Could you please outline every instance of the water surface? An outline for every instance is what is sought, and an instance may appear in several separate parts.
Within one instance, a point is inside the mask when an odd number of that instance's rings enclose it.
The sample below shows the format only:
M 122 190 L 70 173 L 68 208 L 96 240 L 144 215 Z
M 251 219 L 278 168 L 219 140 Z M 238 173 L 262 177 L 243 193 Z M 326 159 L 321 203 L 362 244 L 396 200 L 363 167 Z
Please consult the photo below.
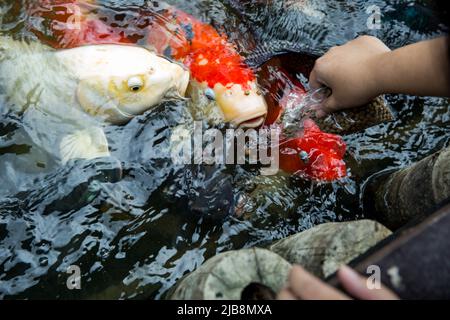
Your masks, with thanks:
M 181 276 L 201 265 L 206 259 L 224 251 L 266 244 L 324 222 L 349 220 L 364 217 L 360 204 L 361 188 L 371 175 L 383 169 L 404 167 L 448 145 L 450 140 L 450 110 L 446 99 L 394 95 L 387 98 L 396 115 L 396 120 L 347 137 L 349 178 L 332 184 L 318 185 L 292 176 L 261 177 L 257 168 L 248 166 L 230 166 L 226 168 L 180 168 L 172 164 L 167 151 L 171 129 L 178 124 L 191 121 L 186 102 L 166 103 L 123 126 L 109 126 L 107 132 L 114 157 L 120 160 L 124 177 L 118 178 L 117 163 L 107 160 L 79 161 L 62 168 L 57 166 L 45 171 L 31 170 L 21 157 L 33 151 L 25 137 L 20 138 L 21 117 L 7 112 L 7 97 L 0 93 L 0 182 L 0 298 L 162 298 Z M 280 39 L 298 42 L 307 50 L 322 53 L 330 47 L 352 39 L 359 34 L 375 34 L 393 48 L 436 36 L 443 30 L 431 1 L 370 1 L 384 13 L 381 30 L 367 30 L 367 1 L 311 1 L 307 15 L 296 11 L 291 1 L 276 1 L 275 8 L 258 5 L 249 0 L 239 7 L 235 1 L 195 1 L 168 1 L 223 31 L 236 43 L 243 55 L 249 55 L 256 44 Z M 238 201 L 242 194 L 248 195 L 243 217 L 229 217 L 224 220 L 201 217 L 190 209 L 198 194 L 206 194 L 205 189 L 212 194 L 208 204 L 213 212 L 220 201 Z M 0 25 L 1 32 L 18 38 L 33 39 L 25 9 L 28 1 L 2 0 L 0 7 L 6 13 Z M 141 5 L 143 1 L 99 1 L 99 11 L 113 21 L 118 18 L 113 11 L 123 12 L 127 5 Z M 72 292 L 66 288 L 67 268 L 75 264 L 82 269 L 82 290 Z

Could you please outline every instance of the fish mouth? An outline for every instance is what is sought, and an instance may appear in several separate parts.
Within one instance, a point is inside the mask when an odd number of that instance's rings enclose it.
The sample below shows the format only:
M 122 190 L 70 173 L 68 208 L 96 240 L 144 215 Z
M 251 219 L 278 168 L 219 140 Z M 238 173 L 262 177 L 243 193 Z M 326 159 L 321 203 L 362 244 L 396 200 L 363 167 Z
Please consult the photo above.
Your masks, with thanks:
M 240 129 L 252 129 L 257 128 L 263 125 L 265 121 L 266 115 L 265 113 L 264 115 L 254 116 L 253 117 L 242 121 L 237 124 L 236 127 Z

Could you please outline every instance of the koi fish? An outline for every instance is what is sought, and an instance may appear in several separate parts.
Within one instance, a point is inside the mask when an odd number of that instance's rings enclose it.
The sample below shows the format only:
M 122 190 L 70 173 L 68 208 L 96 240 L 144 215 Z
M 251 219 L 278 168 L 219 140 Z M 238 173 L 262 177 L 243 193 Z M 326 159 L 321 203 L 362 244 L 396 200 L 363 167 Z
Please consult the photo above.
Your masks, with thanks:
M 308 119 L 303 122 L 303 133 L 301 137 L 293 139 L 287 139 L 281 138 L 280 149 L 280 165 L 283 170 L 287 172 L 302 175 L 318 181 L 333 181 L 345 177 L 347 174 L 345 162 L 343 160 L 346 150 L 346 145 L 342 138 L 335 135 L 322 132 L 318 126 L 312 120 Z
M 130 15 L 121 25 L 116 21 L 114 27 L 93 16 L 89 9 L 94 1 L 58 0 L 42 0 L 49 11 L 38 11 L 37 15 L 50 20 L 50 29 L 57 41 L 56 46 L 78 46 L 95 43 L 128 42 L 149 46 L 159 54 L 167 56 L 183 63 L 191 72 L 191 85 L 202 90 L 209 99 L 214 100 L 221 109 L 224 121 L 241 128 L 256 128 L 262 125 L 274 125 L 274 120 L 280 117 L 275 113 L 268 113 L 268 106 L 257 82 L 255 72 L 245 64 L 243 58 L 225 36 L 209 25 L 184 12 L 164 3 L 148 4 Z M 345 164 L 342 159 L 345 153 L 345 144 L 340 137 L 322 132 L 313 121 L 304 122 L 303 135 L 290 139 L 282 138 L 283 143 L 280 152 L 280 167 L 290 173 L 301 174 L 314 180 L 331 181 L 345 176 Z M 61 24 L 67 23 L 70 12 L 82 13 L 82 17 L 76 17 L 79 27 L 76 31 L 70 30 L 65 32 Z M 292 83 L 291 87 L 300 99 L 306 93 L 300 83 Z M 287 98 L 283 97 L 278 101 L 279 105 L 278 112 L 287 108 Z M 286 97 L 290 96 L 293 92 L 287 92 Z
M 269 113 L 264 126 L 273 127 L 278 127 L 281 133 L 280 140 L 280 166 L 282 170 L 289 173 L 301 175 L 317 181 L 332 181 L 340 179 L 347 176 L 346 165 L 343 159 L 346 152 L 346 145 L 342 137 L 337 135 L 323 132 L 313 120 L 307 117 L 303 120 L 295 123 L 296 132 L 292 136 L 292 132 L 288 132 L 288 123 L 283 119 L 283 115 L 288 113 L 301 104 L 307 95 L 307 92 L 301 82 L 293 78 L 279 66 L 274 66 L 272 71 L 276 76 L 280 78 L 280 82 L 272 82 L 271 92 L 279 92 L 276 98 L 276 103 L 269 109 Z
M 186 65 L 191 72 L 192 84 L 204 91 L 208 98 L 215 101 L 221 110 L 224 121 L 236 127 L 247 128 L 256 128 L 263 124 L 267 111 L 267 107 L 264 97 L 257 84 L 255 73 L 245 65 L 242 57 L 224 35 L 219 34 L 214 28 L 171 6 L 162 3 L 157 6 L 139 11 L 138 20 L 126 21 L 126 28 L 117 27 L 113 28 L 89 13 L 94 1 L 59 0 L 41 0 L 40 5 L 34 6 L 29 12 L 34 16 L 44 18 L 49 26 L 48 31 L 53 35 L 53 39 L 41 31 L 35 32 L 40 39 L 56 48 L 71 48 L 89 44 L 122 43 L 129 43 L 134 41 L 125 36 L 133 28 L 129 25 L 139 26 L 132 31 L 145 39 L 142 45 L 150 47 L 158 54 L 167 56 Z
M 25 131 L 36 146 L 45 151 L 63 164 L 72 159 L 90 159 L 109 156 L 108 142 L 102 129 L 102 123 L 122 124 L 129 121 L 134 117 L 150 109 L 164 99 L 184 95 L 189 81 L 189 73 L 180 65 L 167 60 L 142 47 L 125 45 L 95 45 L 63 50 L 55 50 L 40 43 L 27 43 L 0 36 L 0 51 L 2 55 L 0 62 L 0 89 L 8 98 L 8 104 L 10 111 L 22 114 Z
M 242 58 L 230 44 L 224 36 L 220 36 L 214 28 L 199 21 L 193 17 L 179 10 L 171 8 L 166 15 L 167 21 L 175 21 L 174 25 L 178 26 L 175 30 L 174 34 L 182 34 L 187 41 L 173 41 L 173 34 L 163 41 L 157 41 L 161 33 L 153 29 L 149 32 L 148 42 L 160 45 L 156 51 L 169 51 L 174 58 L 181 59 L 190 69 L 193 77 L 211 87 L 222 86 L 227 83 L 239 83 L 239 88 L 249 89 L 255 86 L 256 77 L 252 70 L 244 64 Z M 347 176 L 346 166 L 343 160 L 346 150 L 346 144 L 340 136 L 326 133 L 321 131 L 314 121 L 309 119 L 303 122 L 303 135 L 291 139 L 281 136 L 280 163 L 281 169 L 289 173 L 300 174 L 308 178 L 323 181 L 333 181 Z M 306 92 L 302 84 L 285 74 L 286 79 L 290 82 L 283 97 L 278 101 L 278 117 L 275 112 L 269 112 L 266 118 L 265 125 L 272 125 L 271 119 L 278 118 L 283 111 L 301 101 Z
M 262 125 L 267 113 L 267 104 L 257 83 L 255 72 L 245 64 L 242 57 L 224 35 L 220 35 L 212 26 L 206 24 L 183 12 L 172 7 L 167 7 L 163 17 L 177 26 L 174 32 L 186 40 L 181 47 L 170 43 L 174 36 L 169 36 L 166 41 L 158 42 L 155 38 L 160 36 L 153 26 L 149 26 L 148 41 L 152 44 L 159 44 L 155 49 L 159 52 L 168 52 L 174 58 L 183 62 L 190 70 L 193 78 L 205 92 L 213 93 L 211 98 L 217 102 L 225 117 L 225 121 L 242 128 L 256 128 Z

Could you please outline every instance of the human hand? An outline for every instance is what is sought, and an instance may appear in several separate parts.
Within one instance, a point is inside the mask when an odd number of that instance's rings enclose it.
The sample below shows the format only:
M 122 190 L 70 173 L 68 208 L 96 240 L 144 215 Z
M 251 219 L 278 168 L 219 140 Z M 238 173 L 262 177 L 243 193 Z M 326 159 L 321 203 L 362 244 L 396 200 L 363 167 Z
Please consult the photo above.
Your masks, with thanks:
M 375 37 L 367 36 L 362 36 L 344 45 L 331 48 L 325 55 L 318 59 L 310 75 L 310 83 L 311 89 L 317 89 L 323 86 L 329 87 L 333 93 L 320 106 L 316 107 L 316 116 L 322 117 L 330 113 L 343 109 L 354 107 L 361 106 L 369 102 L 378 95 L 382 93 L 382 81 L 378 75 L 378 65 L 382 56 L 391 51 L 384 43 Z
M 294 266 L 290 273 L 287 287 L 280 291 L 278 295 L 278 300 L 348 300 L 352 298 L 336 289 L 328 285 L 299 266 Z M 346 266 L 342 266 L 338 272 L 338 277 L 341 284 L 349 294 L 358 299 L 363 300 L 398 300 L 399 298 L 390 290 L 382 286 L 381 289 L 374 289 L 370 290 L 367 286 L 367 279 L 359 275 L 352 269 Z

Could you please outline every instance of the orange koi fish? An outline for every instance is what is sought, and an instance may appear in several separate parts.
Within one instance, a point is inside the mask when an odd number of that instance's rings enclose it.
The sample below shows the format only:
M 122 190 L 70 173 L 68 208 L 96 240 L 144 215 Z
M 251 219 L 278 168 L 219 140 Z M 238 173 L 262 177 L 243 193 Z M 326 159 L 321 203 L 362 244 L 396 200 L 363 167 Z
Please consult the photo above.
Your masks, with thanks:
M 213 97 L 221 108 L 226 121 L 241 127 L 250 128 L 257 128 L 263 124 L 267 111 L 267 105 L 257 83 L 255 73 L 244 62 L 242 57 L 224 35 L 220 35 L 213 27 L 202 22 L 188 14 L 171 6 L 166 6 L 160 13 L 171 26 L 171 33 L 160 32 L 161 24 L 153 24 L 149 26 L 147 40 L 158 52 L 163 53 L 183 62 L 189 69 L 193 78 L 199 83 L 202 89 L 214 92 Z M 180 38 L 185 41 L 172 41 Z M 166 23 L 164 28 L 168 28 Z
M 47 28 L 46 32 L 31 29 L 41 40 L 56 48 L 70 48 L 88 44 L 135 43 L 152 48 L 158 53 L 181 62 L 190 70 L 193 81 L 204 91 L 207 97 L 216 101 L 222 112 L 225 121 L 241 128 L 257 128 L 264 124 L 268 126 L 273 125 L 283 112 L 293 103 L 292 96 L 301 100 L 306 93 L 300 82 L 292 80 L 286 74 L 289 84 L 288 89 L 278 102 L 279 106 L 267 114 L 267 103 L 258 86 L 255 72 L 246 65 L 243 58 L 225 36 L 209 25 L 184 12 L 162 2 L 149 8 L 132 9 L 122 13 L 129 16 L 113 23 L 107 23 L 108 19 L 101 19 L 91 13 L 95 0 L 40 0 L 39 4 L 30 10 L 32 16 L 42 18 Z M 331 181 L 344 177 L 346 173 L 345 164 L 342 159 L 345 153 L 346 145 L 340 137 L 322 132 L 312 120 L 306 120 L 303 125 L 303 133 L 293 138 L 281 137 L 280 166 L 286 172 L 300 174 L 313 180 Z

